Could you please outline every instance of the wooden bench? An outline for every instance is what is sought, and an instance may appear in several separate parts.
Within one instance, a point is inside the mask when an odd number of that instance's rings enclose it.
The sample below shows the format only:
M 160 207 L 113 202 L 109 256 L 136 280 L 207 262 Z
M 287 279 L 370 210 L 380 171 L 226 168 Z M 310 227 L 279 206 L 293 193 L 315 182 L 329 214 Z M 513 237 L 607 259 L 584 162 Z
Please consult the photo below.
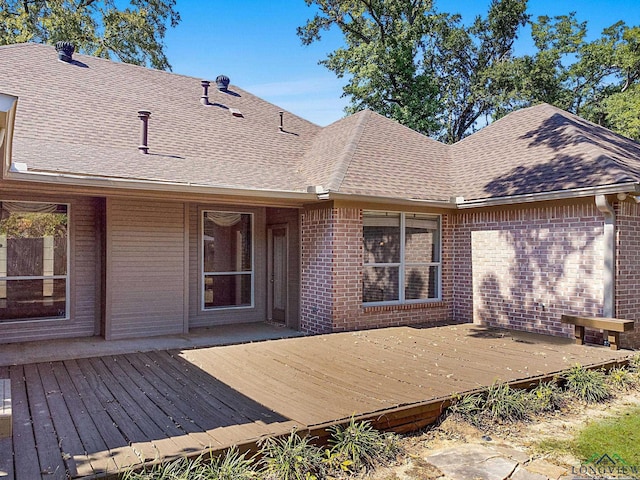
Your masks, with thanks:
M 11 402 L 10 379 L 0 379 L 0 438 L 10 437 L 12 434 L 12 415 Z
M 561 322 L 575 325 L 575 334 L 576 344 L 584 345 L 585 328 L 590 328 L 603 330 L 603 335 L 605 339 L 609 344 L 611 349 L 615 350 L 619 350 L 619 339 L 620 333 L 634 330 L 634 321 L 613 318 L 586 317 L 569 315 L 562 315 Z

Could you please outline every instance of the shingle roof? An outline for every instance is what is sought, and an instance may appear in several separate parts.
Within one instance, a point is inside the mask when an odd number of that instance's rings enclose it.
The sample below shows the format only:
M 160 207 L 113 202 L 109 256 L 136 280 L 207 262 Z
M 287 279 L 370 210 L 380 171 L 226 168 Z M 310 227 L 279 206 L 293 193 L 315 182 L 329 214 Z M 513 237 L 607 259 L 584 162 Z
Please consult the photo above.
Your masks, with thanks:
M 202 88 L 198 79 L 76 54 L 72 65 L 58 61 L 54 48 L 33 43 L 0 47 L 0 90 L 19 97 L 13 144 L 13 161 L 26 163 L 29 169 L 102 176 L 177 182 L 188 182 L 226 187 L 271 189 L 292 191 L 301 190 L 306 182 L 296 171 L 301 156 L 321 128 L 292 114 L 285 114 L 285 133 L 279 131 L 279 108 L 232 85 L 228 93 L 218 92 L 214 82 L 208 92 L 212 106 L 201 105 Z M 138 154 L 141 124 L 137 110 L 151 110 L 149 125 L 150 155 Z M 235 108 L 243 114 L 242 118 L 231 115 L 229 108 Z
M 616 184 L 640 181 L 640 144 L 548 104 L 542 104 L 513 112 L 452 146 L 453 167 L 457 174 L 454 180 L 456 195 L 469 199 L 492 198 Z
M 19 96 L 13 143 L 13 161 L 27 164 L 29 170 L 134 180 L 173 182 L 225 188 L 305 192 L 309 186 L 321 186 L 325 190 L 344 194 L 443 201 L 455 196 L 471 200 L 640 181 L 640 145 L 559 109 L 544 104 L 516 111 L 452 146 L 441 144 L 375 113 L 366 110 L 322 128 L 287 112 L 284 117 L 284 132 L 278 131 L 280 109 L 232 84 L 228 93 L 219 92 L 213 82 L 209 91 L 210 107 L 200 104 L 202 89 L 199 79 L 76 54 L 72 65 L 58 61 L 53 47 L 35 44 L 0 46 L 0 93 Z M 148 156 L 138 153 L 140 123 L 137 110 L 150 110 Z M 242 117 L 233 116 L 230 109 L 240 110 Z
M 301 171 L 309 178 L 329 191 L 348 194 L 448 201 L 451 188 L 448 175 L 448 146 L 427 137 L 371 111 L 362 111 L 326 127 L 318 134 L 314 143 L 303 159 Z

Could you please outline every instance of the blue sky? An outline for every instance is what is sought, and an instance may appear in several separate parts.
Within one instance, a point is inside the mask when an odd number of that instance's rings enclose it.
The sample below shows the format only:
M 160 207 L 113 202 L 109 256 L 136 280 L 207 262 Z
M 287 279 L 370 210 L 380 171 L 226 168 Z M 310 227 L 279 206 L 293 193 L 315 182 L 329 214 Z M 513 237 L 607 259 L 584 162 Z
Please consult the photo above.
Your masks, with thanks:
M 324 34 L 322 41 L 303 47 L 295 30 L 313 16 L 313 10 L 302 0 L 177 0 L 177 8 L 183 18 L 177 28 L 169 30 L 166 37 L 167 55 L 175 73 L 213 80 L 220 73 L 229 76 L 232 83 L 285 109 L 322 126 L 326 125 L 344 116 L 343 110 L 349 101 L 341 97 L 343 81 L 317 63 L 341 44 L 341 37 L 337 30 Z M 533 15 L 560 15 L 575 11 L 579 20 L 588 22 L 590 37 L 598 37 L 602 29 L 622 19 L 629 25 L 640 25 L 640 0 L 529 0 L 529 12 Z M 490 0 L 436 0 L 437 10 L 463 14 L 464 23 L 472 21 L 475 15 L 486 12 Z M 524 38 L 519 50 L 527 48 Z

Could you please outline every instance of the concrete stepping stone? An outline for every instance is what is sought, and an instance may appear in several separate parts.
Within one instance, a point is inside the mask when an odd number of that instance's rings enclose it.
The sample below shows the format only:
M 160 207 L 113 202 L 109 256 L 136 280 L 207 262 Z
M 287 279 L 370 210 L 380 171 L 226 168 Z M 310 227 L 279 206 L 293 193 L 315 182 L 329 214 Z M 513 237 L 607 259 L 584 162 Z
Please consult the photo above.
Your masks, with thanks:
M 425 457 L 425 461 L 437 467 L 445 476 L 454 480 L 504 480 L 510 477 L 519 464 L 515 461 L 504 457 L 494 450 L 477 444 L 468 444 L 436 451 Z

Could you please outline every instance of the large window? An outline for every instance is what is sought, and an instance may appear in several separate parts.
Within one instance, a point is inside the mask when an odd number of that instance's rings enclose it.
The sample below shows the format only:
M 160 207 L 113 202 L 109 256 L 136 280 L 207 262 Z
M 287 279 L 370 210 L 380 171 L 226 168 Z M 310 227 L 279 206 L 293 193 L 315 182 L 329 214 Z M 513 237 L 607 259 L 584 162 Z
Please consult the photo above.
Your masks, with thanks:
M 204 211 L 203 216 L 203 309 L 209 309 L 253 306 L 253 257 L 252 214 L 220 211 Z
M 364 262 L 363 281 L 363 302 L 367 304 L 395 304 L 424 302 L 441 298 L 441 251 L 440 216 L 391 212 L 381 212 L 365 211 L 363 217 Z
M 68 280 L 68 205 L 60 204 L 1 201 L 0 206 L 0 322 L 21 321 L 40 319 L 59 319 L 67 317 Z

